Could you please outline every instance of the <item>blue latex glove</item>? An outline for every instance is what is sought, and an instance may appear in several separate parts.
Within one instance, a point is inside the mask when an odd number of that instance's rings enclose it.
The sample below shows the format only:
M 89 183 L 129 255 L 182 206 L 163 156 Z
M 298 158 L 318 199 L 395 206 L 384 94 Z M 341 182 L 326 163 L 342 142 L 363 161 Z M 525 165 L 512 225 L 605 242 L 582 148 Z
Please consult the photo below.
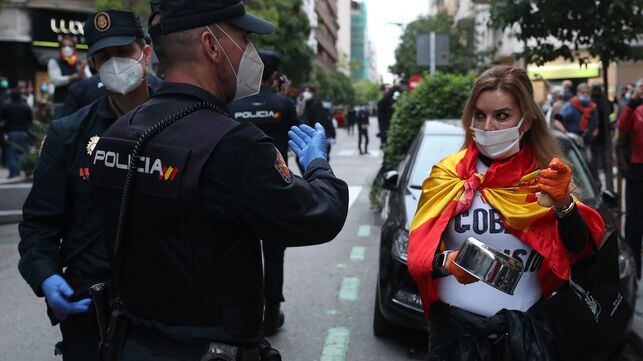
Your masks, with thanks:
M 53 275 L 44 280 L 41 287 L 44 294 L 49 305 L 53 310 L 57 318 L 61 320 L 66 318 L 68 314 L 82 313 L 87 311 L 91 302 L 91 300 L 87 298 L 74 302 L 69 302 L 68 298 L 72 296 L 74 291 L 62 277 L 58 275 Z
M 327 151 L 328 149 L 328 143 L 323 125 L 316 123 L 314 129 L 305 124 L 298 127 L 292 127 L 288 134 L 290 138 L 288 142 L 290 147 L 296 154 L 302 167 L 303 167 L 305 171 L 313 160 L 319 158 L 328 159 Z

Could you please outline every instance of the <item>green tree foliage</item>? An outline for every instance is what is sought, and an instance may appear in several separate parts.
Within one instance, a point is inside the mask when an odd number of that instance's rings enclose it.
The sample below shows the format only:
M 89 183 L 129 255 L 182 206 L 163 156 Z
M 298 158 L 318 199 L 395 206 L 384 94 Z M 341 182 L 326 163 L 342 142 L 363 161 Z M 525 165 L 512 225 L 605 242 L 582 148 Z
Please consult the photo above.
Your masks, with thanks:
M 368 80 L 364 79 L 353 84 L 354 94 L 355 92 L 355 98 L 354 103 L 358 105 L 364 105 L 371 101 L 377 101 L 381 96 L 380 90 L 380 86 Z
M 351 79 L 341 72 L 336 72 L 332 74 L 327 73 L 320 65 L 316 64 L 313 67 L 312 76 L 310 82 L 317 90 L 317 96 L 319 99 L 328 100 L 335 104 L 353 104 L 355 95 Z
M 272 22 L 276 27 L 276 31 L 272 34 L 265 36 L 253 36 L 252 41 L 258 49 L 265 49 L 277 51 L 282 54 L 282 70 L 294 84 L 300 86 L 309 79 L 312 69 L 314 54 L 307 44 L 307 40 L 311 31 L 311 27 L 307 17 L 301 10 L 303 0 L 250 0 L 245 2 L 249 11 Z
M 469 93 L 475 79 L 475 74 L 471 73 L 465 75 L 455 74 L 447 74 L 438 72 L 432 76 L 425 76 L 419 86 L 413 91 L 404 93 L 395 104 L 395 109 L 389 130 L 387 144 L 384 149 L 385 167 L 395 167 L 405 156 L 413 139 L 418 133 L 424 121 L 431 119 L 456 119 L 460 118 Z
M 400 43 L 395 52 L 396 63 L 389 68 L 392 73 L 405 78 L 428 71 L 427 67 L 418 66 L 416 62 L 416 36 L 421 33 L 440 32 L 445 32 L 449 34 L 449 59 L 450 65 L 445 67 L 441 67 L 437 70 L 447 73 L 466 73 L 476 69 L 478 62 L 478 58 L 475 52 L 475 40 L 474 36 L 475 24 L 473 20 L 465 20 L 461 21 L 456 25 L 453 18 L 445 10 L 431 17 L 421 17 L 414 21 L 408 24 L 404 30 Z
M 607 69 L 611 62 L 643 58 L 643 52 L 632 44 L 643 40 L 643 0 L 582 0 L 568 1 L 546 0 L 491 0 L 491 11 L 490 24 L 493 28 L 506 29 L 518 24 L 520 30 L 514 35 L 525 44 L 523 53 L 519 55 L 525 58 L 528 63 L 543 64 L 561 57 L 570 61 L 577 60 L 582 64 L 587 63 L 592 58 L 599 58 L 603 69 Z M 605 125 L 607 160 L 605 170 L 607 177 L 607 189 L 613 190 L 612 178 L 611 129 L 608 121 Z M 605 97 L 609 92 L 607 71 L 602 71 Z M 581 56 L 580 49 L 586 49 L 590 56 Z M 552 43 L 551 39 L 559 40 Z

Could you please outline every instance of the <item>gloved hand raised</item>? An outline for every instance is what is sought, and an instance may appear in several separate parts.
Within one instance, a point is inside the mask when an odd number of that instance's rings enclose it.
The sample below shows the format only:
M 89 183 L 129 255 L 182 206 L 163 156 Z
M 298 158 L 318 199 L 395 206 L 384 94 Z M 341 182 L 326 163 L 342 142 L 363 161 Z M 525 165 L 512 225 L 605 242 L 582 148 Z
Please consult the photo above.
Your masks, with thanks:
M 301 164 L 305 171 L 313 160 L 319 158 L 328 159 L 327 151 L 328 147 L 328 143 L 323 125 L 316 123 L 314 129 L 305 124 L 298 127 L 292 127 L 288 134 L 290 138 L 288 144 L 298 157 Z
M 564 207 L 570 204 L 572 200 L 570 193 L 570 185 L 572 172 L 570 168 L 557 158 L 553 158 L 549 164 L 549 168 L 541 170 L 539 175 L 538 184 L 540 191 L 547 193 L 552 199 L 555 207 Z
M 73 295 L 74 291 L 62 277 L 58 275 L 52 275 L 43 281 L 41 288 L 49 305 L 53 310 L 57 318 L 61 320 L 65 319 L 68 314 L 82 313 L 87 311 L 91 302 L 88 298 L 73 302 L 67 300 Z
M 457 255 L 459 251 L 454 251 L 448 254 L 447 259 L 445 263 L 445 268 L 447 272 L 455 277 L 459 283 L 466 285 L 471 283 L 478 282 L 478 279 L 474 276 L 470 274 L 458 266 L 453 262 Z

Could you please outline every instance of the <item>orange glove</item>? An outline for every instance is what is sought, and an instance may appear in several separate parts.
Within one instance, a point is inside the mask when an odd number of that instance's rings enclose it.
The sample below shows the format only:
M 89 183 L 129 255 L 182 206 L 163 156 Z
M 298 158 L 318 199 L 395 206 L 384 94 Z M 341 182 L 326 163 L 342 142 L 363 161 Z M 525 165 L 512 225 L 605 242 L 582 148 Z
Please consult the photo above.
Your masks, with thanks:
M 453 262 L 459 252 L 455 251 L 448 254 L 446 262 L 445 267 L 448 273 L 449 273 L 455 277 L 459 283 L 464 284 L 468 284 L 473 283 L 479 281 L 476 277 L 470 274 L 458 266 Z
M 569 204 L 571 200 L 570 190 L 571 176 L 571 169 L 557 158 L 553 158 L 549 164 L 549 168 L 541 170 L 539 177 L 538 184 L 540 191 L 547 193 L 553 200 L 556 206 L 565 206 Z

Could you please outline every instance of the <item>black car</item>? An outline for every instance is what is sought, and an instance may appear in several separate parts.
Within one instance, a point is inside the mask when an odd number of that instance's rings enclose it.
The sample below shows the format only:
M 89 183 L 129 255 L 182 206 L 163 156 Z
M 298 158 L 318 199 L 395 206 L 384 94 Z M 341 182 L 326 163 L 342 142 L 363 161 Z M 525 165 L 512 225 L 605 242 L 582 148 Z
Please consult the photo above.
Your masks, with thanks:
M 374 311 L 373 329 L 376 336 L 386 336 L 397 334 L 400 328 L 426 332 L 427 328 L 417 287 L 406 268 L 409 228 L 419 200 L 423 181 L 428 177 L 433 165 L 448 155 L 461 149 L 464 139 L 464 131 L 457 121 L 450 121 L 427 121 L 413 143 L 406 158 L 399 166 L 399 171 L 390 171 L 384 175 L 384 188 L 390 192 L 382 212 L 383 222 L 381 237 L 379 270 Z M 579 195 L 584 203 L 598 210 L 604 219 L 608 230 L 616 228 L 613 209 L 616 202 L 615 196 L 607 192 L 601 193 L 579 150 L 573 142 L 562 133 L 554 134 L 562 147 L 573 171 L 573 182 L 577 188 L 575 193 Z M 636 286 L 635 265 L 631 250 L 619 240 L 619 271 L 625 300 L 634 306 L 636 295 Z M 631 321 L 627 329 L 622 332 L 625 339 L 631 328 Z

